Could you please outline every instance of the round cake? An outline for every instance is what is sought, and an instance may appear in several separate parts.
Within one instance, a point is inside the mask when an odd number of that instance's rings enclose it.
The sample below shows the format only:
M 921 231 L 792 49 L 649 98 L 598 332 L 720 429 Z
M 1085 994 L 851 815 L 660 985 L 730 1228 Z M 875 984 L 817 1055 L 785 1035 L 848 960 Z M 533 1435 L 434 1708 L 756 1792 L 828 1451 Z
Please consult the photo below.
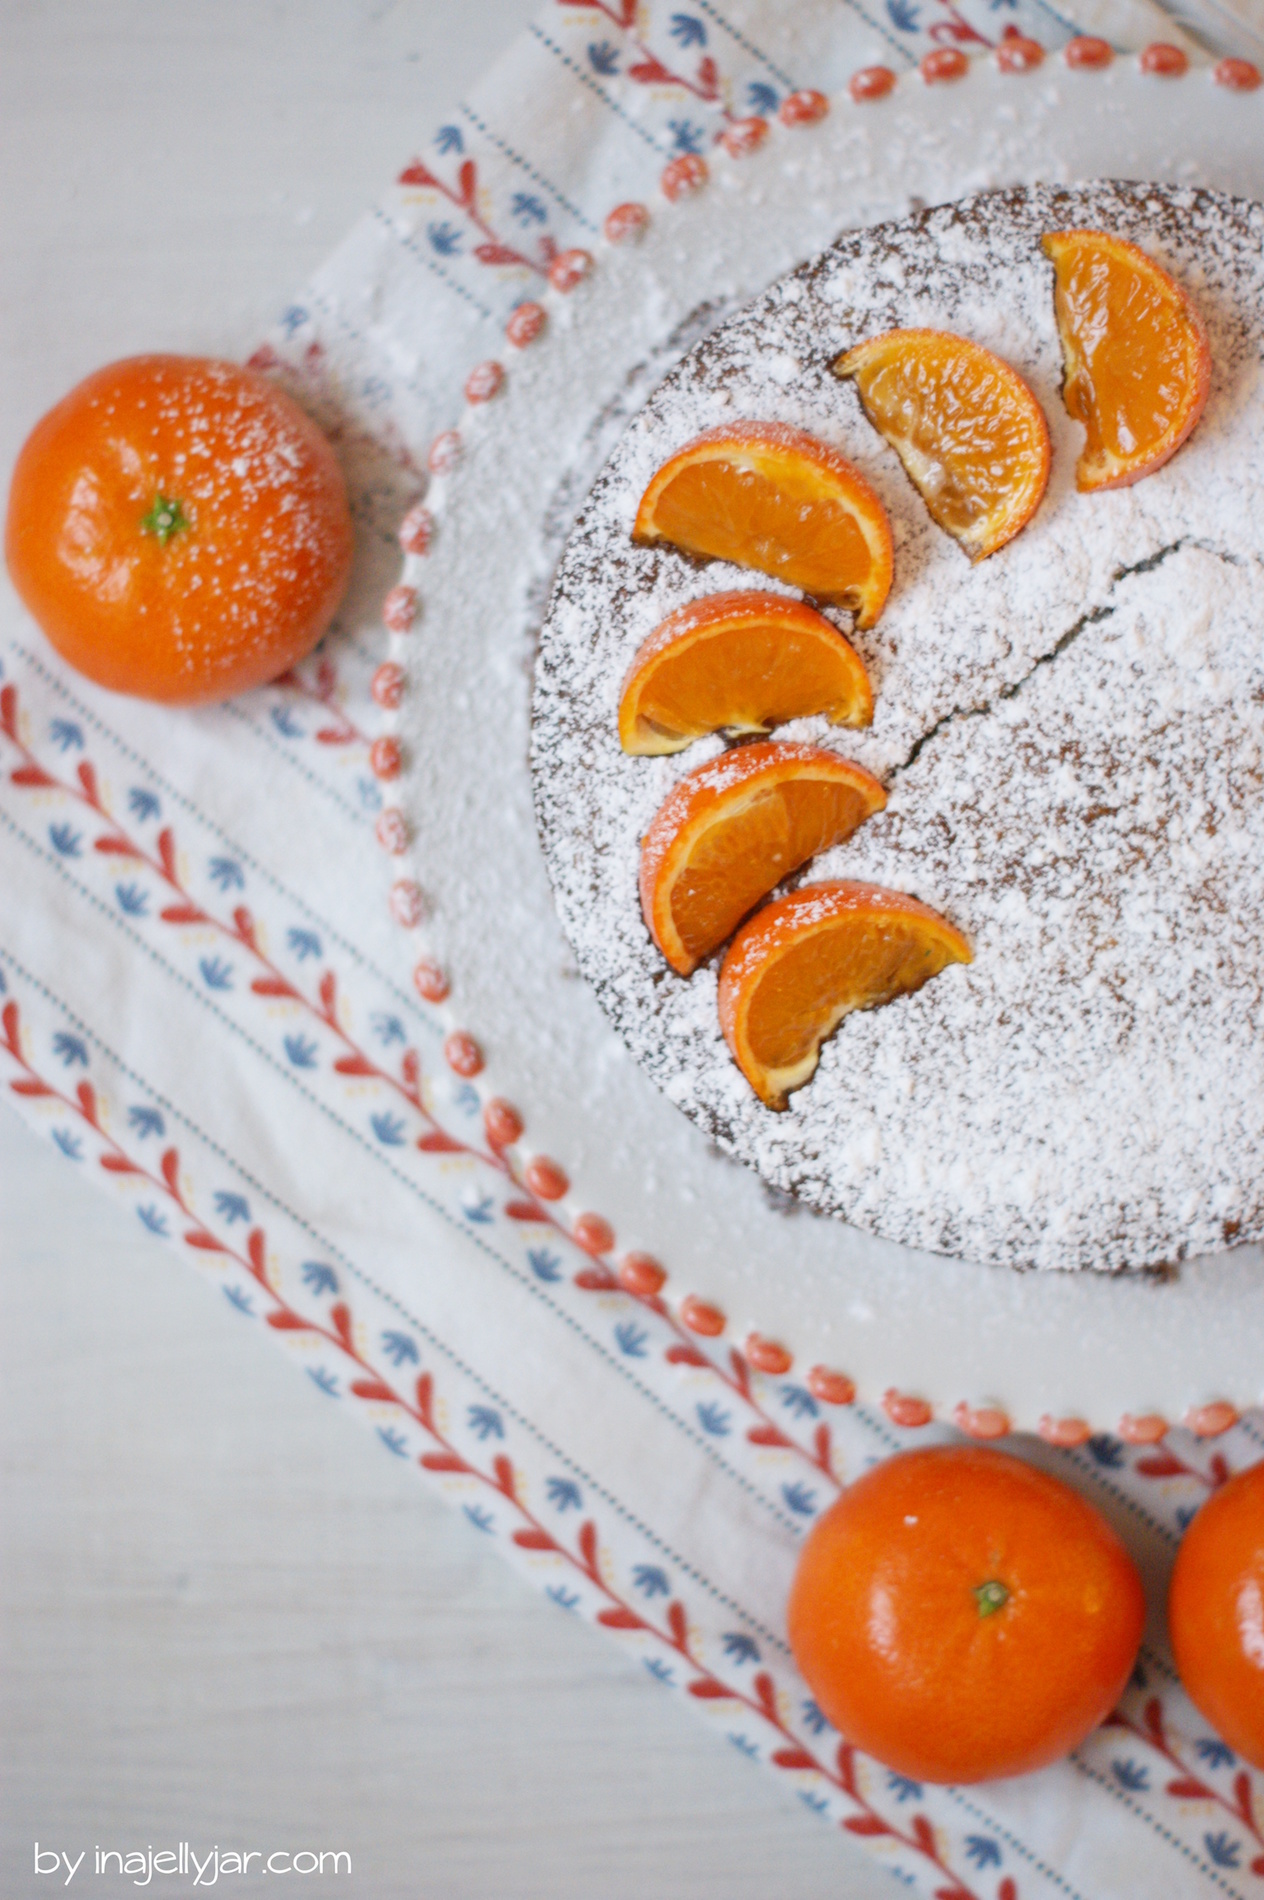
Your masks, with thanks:
M 693 349 L 639 412 L 595 486 L 567 544 L 542 631 L 533 708 L 532 762 L 538 824 L 560 915 L 581 969 L 633 1054 L 673 1102 L 730 1153 L 803 1204 L 914 1247 L 1014 1266 L 1109 1269 L 1159 1265 L 1264 1235 L 1264 415 L 1264 208 L 1204 191 L 1106 184 L 992 192 L 846 237 L 778 283 Z M 637 898 L 639 843 L 671 785 L 725 745 L 718 735 L 665 758 L 627 756 L 617 739 L 619 693 L 633 653 L 672 609 L 714 592 L 779 586 L 762 574 L 630 541 L 638 501 L 653 471 L 705 429 L 740 419 L 784 421 L 841 451 L 877 490 L 892 522 L 896 577 L 884 613 L 868 632 L 830 612 L 864 658 L 876 695 L 873 726 L 858 732 L 798 719 L 776 736 L 827 746 L 876 773 L 889 793 L 886 809 L 792 880 L 860 879 L 919 897 L 968 935 L 975 954 L 914 994 L 846 1018 L 783 1113 L 763 1107 L 730 1057 L 717 1018 L 718 953 L 685 980 L 668 969 L 646 930 Z M 1159 257 L 1193 296 L 1211 337 L 1212 391 L 1200 427 L 1170 463 L 1130 488 L 1081 495 L 1073 479 L 1082 433 L 1061 404 L 1062 361 L 1043 233 L 1078 226 L 1113 232 Z M 896 327 L 949 330 L 990 348 L 1026 378 L 1050 421 L 1054 460 L 1046 500 L 1023 534 L 976 565 L 938 527 L 831 362 L 856 343 Z

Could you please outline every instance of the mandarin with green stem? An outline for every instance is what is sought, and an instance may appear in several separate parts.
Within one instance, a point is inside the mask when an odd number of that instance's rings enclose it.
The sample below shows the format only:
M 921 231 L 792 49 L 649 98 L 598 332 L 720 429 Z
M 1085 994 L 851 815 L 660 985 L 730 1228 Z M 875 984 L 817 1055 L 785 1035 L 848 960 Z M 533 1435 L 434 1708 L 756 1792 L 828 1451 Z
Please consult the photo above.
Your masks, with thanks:
M 16 590 L 54 646 L 72 666 L 105 687 L 154 700 L 188 704 L 220 700 L 276 677 L 305 656 L 327 630 L 347 584 L 354 547 L 345 485 L 329 442 L 292 399 L 259 374 L 230 363 L 171 355 L 149 355 L 112 363 L 81 382 L 36 424 L 18 456 L 10 492 L 5 551 Z
M 857 1478 L 816 1524 L 802 1552 L 789 1601 L 789 1634 L 796 1660 L 819 1706 L 846 1738 L 900 1774 L 924 1782 L 965 1783 L 1032 1772 L 1073 1750 L 1109 1713 L 1132 1671 L 1146 1618 L 1144 1594 L 1136 1566 L 1100 1512 L 1067 1485 L 1010 1454 L 978 1446 L 945 1445 L 899 1453 Z

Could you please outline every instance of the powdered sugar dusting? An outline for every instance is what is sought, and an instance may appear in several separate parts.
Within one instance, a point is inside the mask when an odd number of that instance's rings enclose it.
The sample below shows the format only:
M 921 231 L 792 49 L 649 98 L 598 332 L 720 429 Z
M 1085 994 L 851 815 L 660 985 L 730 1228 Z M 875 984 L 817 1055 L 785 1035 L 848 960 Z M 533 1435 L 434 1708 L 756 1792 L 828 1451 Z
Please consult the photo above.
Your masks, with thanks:
M 610 1019 L 666 1094 L 723 1146 L 813 1206 L 910 1245 L 1015 1265 L 1118 1268 L 1180 1258 L 1264 1233 L 1264 881 L 1258 862 L 1264 801 L 1264 650 L 1258 605 L 1264 568 L 1263 211 L 1205 192 L 1100 186 L 995 193 L 841 240 L 698 345 L 636 418 L 590 497 L 559 571 L 537 666 L 533 756 L 538 819 L 564 928 Z M 816 718 L 781 730 L 862 762 L 888 785 L 890 805 L 806 873 L 891 884 L 942 910 L 974 943 L 975 964 L 951 967 L 914 996 L 848 1020 L 784 1115 L 762 1108 L 730 1060 L 716 1021 L 716 960 L 685 981 L 668 972 L 649 941 L 636 903 L 638 842 L 670 786 L 724 744 L 713 737 L 669 758 L 627 758 L 617 747 L 617 697 L 633 653 L 659 620 L 691 598 L 738 587 L 785 591 L 765 577 L 629 543 L 634 507 L 653 469 L 705 427 L 766 416 L 809 431 L 857 462 L 890 511 L 896 544 L 896 585 L 878 626 L 861 634 L 833 612 L 868 664 L 877 696 L 872 729 L 845 733 Z M 1074 225 L 1110 228 L 1159 255 L 1190 285 L 1211 331 L 1214 386 L 1203 424 L 1172 464 L 1132 489 L 1081 497 L 1072 486 L 1080 432 L 1064 415 L 1044 230 Z M 895 326 L 952 328 L 990 347 L 1028 379 L 1049 417 L 1055 457 L 1048 497 L 1025 533 L 977 568 L 943 535 L 829 363 L 842 349 Z

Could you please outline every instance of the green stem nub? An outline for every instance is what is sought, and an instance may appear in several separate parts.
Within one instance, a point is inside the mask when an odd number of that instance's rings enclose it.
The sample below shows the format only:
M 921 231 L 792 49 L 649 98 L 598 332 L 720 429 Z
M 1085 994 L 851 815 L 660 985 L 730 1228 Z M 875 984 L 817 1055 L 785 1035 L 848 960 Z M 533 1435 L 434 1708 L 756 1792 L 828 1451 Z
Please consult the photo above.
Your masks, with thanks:
M 974 1587 L 974 1593 L 979 1616 L 983 1619 L 994 1614 L 1005 1606 L 1009 1599 L 1010 1592 L 1006 1585 L 996 1578 Z
M 190 524 L 180 500 L 168 498 L 158 491 L 150 509 L 141 522 L 142 532 L 154 535 L 163 548 L 174 535 L 189 528 Z

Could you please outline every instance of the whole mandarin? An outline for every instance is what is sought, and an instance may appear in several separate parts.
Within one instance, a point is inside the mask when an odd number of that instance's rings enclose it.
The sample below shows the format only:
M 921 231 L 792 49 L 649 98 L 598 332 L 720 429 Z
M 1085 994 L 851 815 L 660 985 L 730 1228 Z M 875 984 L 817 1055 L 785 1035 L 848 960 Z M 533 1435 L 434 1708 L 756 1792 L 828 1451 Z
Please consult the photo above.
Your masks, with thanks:
M 1177 1667 L 1190 1699 L 1232 1748 L 1255 1766 L 1264 1768 L 1264 1463 L 1235 1475 L 1202 1506 L 1182 1541 L 1172 1577 L 1168 1608 L 1169 1629 Z
M 1092 1506 L 1067 1486 L 1009 1454 L 976 1446 L 942 1446 L 898 1454 L 855 1481 L 819 1521 L 804 1547 L 789 1599 L 789 1634 L 795 1657 L 820 1706 L 845 1737 L 903 1775 L 936 1783 L 966 1783 L 1037 1770 L 1073 1749 L 1108 1713 L 1128 1678 L 1141 1640 L 1146 1606 L 1138 1571 L 1113 1530 Z
M 112 363 L 85 379 L 37 423 L 19 454 L 10 491 L 5 552 L 13 584 L 52 643 L 72 666 L 106 687 L 159 701 L 193 703 L 222 699 L 273 678 L 308 653 L 326 630 L 347 585 L 354 536 L 343 478 L 326 438 L 291 399 L 259 375 L 230 363 L 172 355 L 148 355 Z

